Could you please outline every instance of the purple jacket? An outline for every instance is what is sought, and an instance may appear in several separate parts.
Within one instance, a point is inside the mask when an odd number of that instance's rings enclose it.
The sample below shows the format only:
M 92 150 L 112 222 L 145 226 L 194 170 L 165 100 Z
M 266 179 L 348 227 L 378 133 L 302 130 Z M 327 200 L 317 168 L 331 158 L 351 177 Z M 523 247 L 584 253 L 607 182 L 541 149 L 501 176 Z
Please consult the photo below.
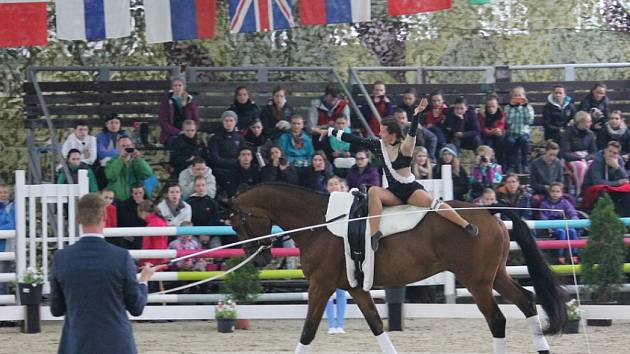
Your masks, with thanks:
M 446 115 L 446 125 L 450 135 L 452 135 L 457 132 L 463 132 L 462 138 L 466 139 L 475 137 L 480 135 L 480 127 L 476 112 L 474 107 L 470 106 L 464 115 L 464 119 L 461 119 L 453 113 L 453 108 L 451 107 L 448 111 Z
M 171 136 L 177 136 L 181 130 L 181 129 L 175 126 L 174 117 L 174 108 L 171 100 L 172 92 L 163 98 L 160 105 L 159 120 L 161 130 L 159 139 L 162 144 Z M 188 100 L 189 101 L 183 109 L 183 114 L 186 119 L 194 120 L 199 128 L 200 119 L 197 104 L 193 97 L 189 95 Z
M 542 209 L 558 209 L 563 210 L 565 214 L 567 219 L 575 220 L 579 218 L 576 210 L 570 201 L 565 198 L 561 198 L 558 202 L 553 202 L 547 197 L 541 202 L 540 207 Z M 540 220 L 556 220 L 564 218 L 562 212 L 558 211 L 544 210 L 540 210 Z
M 379 173 L 378 169 L 368 164 L 363 173 L 359 173 L 359 168 L 355 165 L 351 167 L 346 176 L 347 183 L 349 188 L 360 188 L 361 185 L 372 186 L 381 186 L 381 182 Z

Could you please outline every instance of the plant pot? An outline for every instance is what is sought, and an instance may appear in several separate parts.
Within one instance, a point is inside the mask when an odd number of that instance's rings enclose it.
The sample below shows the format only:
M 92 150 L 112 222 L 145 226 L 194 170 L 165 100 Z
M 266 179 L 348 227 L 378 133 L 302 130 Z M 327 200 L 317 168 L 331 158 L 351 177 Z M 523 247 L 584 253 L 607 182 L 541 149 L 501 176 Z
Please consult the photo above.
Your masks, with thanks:
M 217 319 L 217 328 L 219 333 L 230 333 L 234 332 L 235 328 L 235 320 L 233 319 Z
M 563 329 L 563 333 L 566 334 L 577 334 L 579 331 L 580 320 L 568 320 L 564 325 Z
M 251 325 L 251 320 L 249 319 L 237 319 L 235 325 L 235 329 L 240 330 L 249 330 Z
M 612 324 L 612 319 L 587 319 L 587 325 L 592 326 L 611 326 Z
M 36 284 L 18 283 L 18 292 L 21 305 L 37 305 L 41 303 L 42 296 L 43 284 Z

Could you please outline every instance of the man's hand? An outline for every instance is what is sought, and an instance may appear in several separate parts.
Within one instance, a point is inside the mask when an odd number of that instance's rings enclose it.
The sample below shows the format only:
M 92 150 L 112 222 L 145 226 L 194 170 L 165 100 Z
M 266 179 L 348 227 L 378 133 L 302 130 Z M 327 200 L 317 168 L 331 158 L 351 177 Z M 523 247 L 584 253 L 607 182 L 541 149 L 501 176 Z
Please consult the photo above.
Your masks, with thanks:
M 146 263 L 142 268 L 140 275 L 139 281 L 140 283 L 144 283 L 149 281 L 153 275 L 156 269 L 162 268 L 164 266 L 160 266 L 154 267 L 150 263 Z

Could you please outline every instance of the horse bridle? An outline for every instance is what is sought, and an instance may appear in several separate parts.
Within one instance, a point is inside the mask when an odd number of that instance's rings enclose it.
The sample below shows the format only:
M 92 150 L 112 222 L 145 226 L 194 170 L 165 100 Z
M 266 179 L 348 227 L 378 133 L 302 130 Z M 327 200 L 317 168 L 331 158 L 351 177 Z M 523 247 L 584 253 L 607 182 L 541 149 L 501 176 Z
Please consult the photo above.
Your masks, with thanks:
M 256 237 L 252 231 L 247 221 L 247 218 L 253 218 L 268 219 L 271 224 L 271 220 L 265 216 L 256 215 L 248 211 L 244 211 L 238 208 L 232 207 L 232 215 L 238 215 L 239 217 L 240 224 L 243 228 L 244 235 L 247 239 L 251 239 Z M 251 248 L 262 247 L 266 249 L 272 247 L 272 242 L 266 243 L 265 240 L 270 240 L 269 238 L 264 240 L 258 240 L 254 242 L 250 243 L 250 245 L 246 245 L 242 248 Z

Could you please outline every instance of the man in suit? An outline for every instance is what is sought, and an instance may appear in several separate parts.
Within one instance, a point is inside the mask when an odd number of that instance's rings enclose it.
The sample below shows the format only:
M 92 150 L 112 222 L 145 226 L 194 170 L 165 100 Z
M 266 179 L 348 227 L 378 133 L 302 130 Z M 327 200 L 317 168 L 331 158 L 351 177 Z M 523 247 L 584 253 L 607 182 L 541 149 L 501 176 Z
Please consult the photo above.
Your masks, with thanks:
M 79 241 L 72 245 L 55 253 L 51 281 L 50 308 L 53 316 L 66 316 L 58 351 L 59 354 L 136 354 L 136 348 L 131 325 L 126 312 L 134 316 L 141 315 L 147 300 L 147 283 L 155 271 L 149 266 L 145 266 L 141 271 L 139 282 L 136 278 L 136 266 L 128 251 L 107 243 L 103 237 L 105 200 L 97 194 L 87 194 L 78 201 L 77 219 L 84 229 Z

